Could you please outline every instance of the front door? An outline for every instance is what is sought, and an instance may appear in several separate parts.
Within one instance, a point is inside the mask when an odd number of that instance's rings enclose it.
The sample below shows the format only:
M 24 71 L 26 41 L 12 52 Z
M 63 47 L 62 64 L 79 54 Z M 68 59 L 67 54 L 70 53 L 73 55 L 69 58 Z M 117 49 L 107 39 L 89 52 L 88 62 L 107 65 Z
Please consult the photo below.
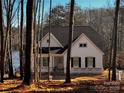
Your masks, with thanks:
M 54 72 L 64 72 L 64 68 L 63 57 L 54 57 Z

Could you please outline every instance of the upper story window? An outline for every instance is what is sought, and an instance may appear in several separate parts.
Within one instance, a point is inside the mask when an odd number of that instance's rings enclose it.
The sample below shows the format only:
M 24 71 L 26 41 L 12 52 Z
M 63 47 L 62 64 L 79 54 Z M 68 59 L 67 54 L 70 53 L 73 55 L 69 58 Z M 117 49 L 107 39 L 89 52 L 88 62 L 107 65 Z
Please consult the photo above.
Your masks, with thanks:
M 87 47 L 87 43 L 79 43 L 79 47 Z
M 49 43 L 49 39 L 47 39 L 47 43 Z

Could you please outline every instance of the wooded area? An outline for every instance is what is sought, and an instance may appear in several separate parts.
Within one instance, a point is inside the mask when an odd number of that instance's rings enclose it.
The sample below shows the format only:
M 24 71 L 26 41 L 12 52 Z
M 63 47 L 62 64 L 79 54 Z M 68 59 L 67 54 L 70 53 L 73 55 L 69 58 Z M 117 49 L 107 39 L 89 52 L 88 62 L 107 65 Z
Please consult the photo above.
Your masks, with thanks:
M 88 25 L 95 29 L 96 31 L 104 37 L 105 45 L 104 67 L 105 69 L 109 69 L 109 81 L 116 81 L 116 68 L 123 69 L 124 69 L 121 65 L 123 65 L 124 59 L 124 0 L 115 0 L 115 8 L 110 6 L 109 6 L 109 2 L 105 4 L 108 4 L 108 8 L 103 8 L 95 9 L 91 7 L 84 9 L 83 9 L 79 6 L 76 4 L 76 0 L 71 0 L 71 2 L 64 6 L 60 5 L 53 7 L 52 4 L 55 0 L 49 0 L 49 10 L 50 11 L 45 14 L 45 10 L 44 8 L 45 4 L 44 0 L 26 0 L 28 1 L 22 0 L 0 0 L 0 83 L 4 83 L 5 79 L 3 75 L 8 74 L 8 78 L 11 79 L 15 78 L 13 65 L 12 58 L 12 52 L 16 50 L 20 51 L 19 52 L 20 62 L 19 75 L 20 73 L 20 80 L 22 80 L 24 85 L 30 85 L 33 80 L 37 83 L 41 79 L 42 75 L 41 72 L 41 68 L 42 44 L 42 39 L 44 31 L 44 29 L 49 28 L 49 36 L 48 57 L 49 55 L 48 61 L 49 59 L 48 66 L 48 76 L 47 78 L 49 82 L 51 74 L 50 69 L 50 65 L 49 67 L 50 61 L 51 50 L 50 45 L 50 36 L 51 28 L 54 27 L 61 27 L 68 26 L 69 28 L 68 45 L 68 49 L 66 70 L 66 74 L 65 83 L 70 83 L 71 81 L 70 70 L 71 48 L 73 35 L 74 26 L 86 26 Z M 31 63 L 35 64 L 34 65 L 34 73 L 32 73 L 31 68 L 32 67 Z M 112 71 L 112 76 L 110 76 L 110 71 Z M 40 55 L 40 60 L 39 57 L 39 53 Z M 40 38 L 41 40 L 39 43 Z

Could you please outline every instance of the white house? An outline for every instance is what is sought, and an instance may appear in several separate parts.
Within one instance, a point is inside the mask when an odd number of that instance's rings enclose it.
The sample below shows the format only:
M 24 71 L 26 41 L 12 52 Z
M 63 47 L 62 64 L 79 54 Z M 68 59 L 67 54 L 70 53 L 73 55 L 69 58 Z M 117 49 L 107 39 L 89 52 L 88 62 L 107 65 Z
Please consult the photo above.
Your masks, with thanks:
M 72 74 L 75 73 L 88 73 L 97 74 L 102 72 L 103 68 L 103 63 L 104 47 L 104 41 L 101 35 L 100 35 L 90 27 L 88 26 L 76 26 L 75 28 L 74 26 L 73 37 L 72 50 L 71 55 L 71 59 L 70 63 L 71 63 L 70 67 L 70 71 Z M 50 39 L 50 71 L 53 72 L 61 72 L 66 73 L 66 64 L 67 54 L 68 40 L 68 36 L 69 32 L 68 27 L 53 27 L 55 28 L 51 28 Z M 43 33 L 42 44 L 42 53 L 41 70 L 43 72 L 48 72 L 48 51 L 49 33 L 49 29 L 45 29 Z

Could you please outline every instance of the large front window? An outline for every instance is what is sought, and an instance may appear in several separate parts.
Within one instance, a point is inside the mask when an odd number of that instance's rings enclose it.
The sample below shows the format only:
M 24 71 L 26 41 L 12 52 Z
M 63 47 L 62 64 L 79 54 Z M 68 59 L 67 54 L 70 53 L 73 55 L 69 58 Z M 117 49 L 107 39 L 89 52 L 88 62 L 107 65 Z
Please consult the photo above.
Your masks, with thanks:
M 48 66 L 48 57 L 43 57 L 43 66 L 46 66 L 44 67 Z
M 81 67 L 81 58 L 79 57 L 72 57 L 71 60 L 71 67 L 75 68 L 80 67 Z
M 95 67 L 95 57 L 86 57 L 85 60 L 85 67 L 86 67 L 90 68 Z

